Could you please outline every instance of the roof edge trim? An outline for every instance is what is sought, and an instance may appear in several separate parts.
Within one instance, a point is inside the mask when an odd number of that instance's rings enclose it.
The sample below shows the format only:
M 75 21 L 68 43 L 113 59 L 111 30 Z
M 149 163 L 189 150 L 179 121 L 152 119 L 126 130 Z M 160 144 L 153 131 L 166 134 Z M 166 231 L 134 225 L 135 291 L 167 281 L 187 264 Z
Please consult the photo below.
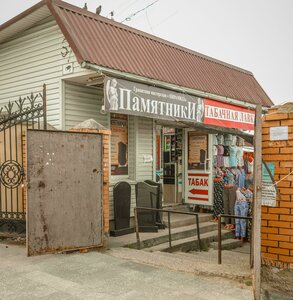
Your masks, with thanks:
M 46 5 L 46 0 L 43 0 L 39 2 L 21 13 L 17 15 L 11 19 L 10 19 L 4 23 L 0 25 L 0 31 L 1 31 L 6 28 L 12 25 L 18 21 L 22 19 L 43 6 Z
M 93 70 L 98 72 L 102 74 L 116 76 L 130 80 L 139 82 L 144 83 L 148 82 L 152 85 L 172 90 L 183 93 L 185 93 L 200 97 L 204 97 L 213 99 L 225 103 L 232 104 L 238 106 L 243 107 L 254 110 L 258 104 L 249 103 L 249 102 L 230 98 L 210 93 L 189 88 L 182 86 L 180 86 L 161 81 L 148 78 L 130 73 L 124 72 L 117 70 L 89 63 L 89 62 L 84 61 L 81 63 L 81 67 Z M 266 107 L 262 106 L 266 112 Z
M 55 19 L 63 34 L 69 45 L 72 49 L 75 55 L 78 62 L 81 63 L 83 59 L 78 47 L 77 46 L 71 36 L 71 34 L 67 29 L 65 25 L 64 27 L 63 21 L 56 10 L 53 4 L 52 5 L 52 0 L 42 0 L 45 1 L 52 15 Z

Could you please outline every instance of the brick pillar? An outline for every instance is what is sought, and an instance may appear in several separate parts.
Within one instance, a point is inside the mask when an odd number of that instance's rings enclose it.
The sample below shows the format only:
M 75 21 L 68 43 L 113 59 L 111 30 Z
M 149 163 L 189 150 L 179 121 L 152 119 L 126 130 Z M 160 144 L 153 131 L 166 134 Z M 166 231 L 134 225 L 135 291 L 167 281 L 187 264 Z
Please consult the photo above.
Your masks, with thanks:
M 261 230 L 262 234 L 261 238 L 262 264 L 282 268 L 293 269 L 293 174 L 283 180 L 278 185 L 281 195 L 280 199 L 277 198 L 276 207 L 272 207 L 262 206 L 262 225 Z M 275 174 L 274 178 L 276 182 L 281 179 L 293 170 L 293 112 L 286 112 L 286 107 L 273 107 L 263 119 L 262 130 L 262 134 L 263 160 L 267 162 L 274 162 L 275 168 Z M 270 127 L 277 126 L 288 126 L 288 141 L 270 141 Z

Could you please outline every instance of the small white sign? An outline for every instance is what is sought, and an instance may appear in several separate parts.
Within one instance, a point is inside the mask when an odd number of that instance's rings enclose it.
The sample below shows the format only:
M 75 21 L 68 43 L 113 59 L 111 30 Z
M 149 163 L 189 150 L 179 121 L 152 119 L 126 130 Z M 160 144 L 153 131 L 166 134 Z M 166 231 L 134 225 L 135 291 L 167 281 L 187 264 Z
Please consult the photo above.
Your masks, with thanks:
M 288 140 L 288 126 L 280 126 L 276 127 L 271 127 L 270 130 L 270 139 L 271 141 L 282 140 Z
M 72 74 L 73 72 L 73 63 L 68 63 L 64 65 L 63 66 L 62 73 L 63 75 Z
M 266 182 L 262 182 L 262 205 L 267 206 L 276 207 L 276 190 L 272 183 Z
M 274 177 L 275 171 L 275 167 L 274 162 L 269 162 L 267 163 L 262 165 L 262 205 L 267 206 L 276 207 L 276 188 L 273 182 L 272 178 Z
M 151 155 L 145 154 L 147 155 L 143 155 L 143 162 L 145 163 L 149 163 L 153 162 L 153 156 Z

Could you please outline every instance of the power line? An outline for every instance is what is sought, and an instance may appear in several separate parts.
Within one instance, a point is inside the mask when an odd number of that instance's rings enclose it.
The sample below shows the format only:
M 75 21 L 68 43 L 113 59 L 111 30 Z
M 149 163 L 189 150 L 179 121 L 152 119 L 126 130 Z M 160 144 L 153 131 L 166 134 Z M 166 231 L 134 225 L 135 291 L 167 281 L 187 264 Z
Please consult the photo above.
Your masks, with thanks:
M 107 17 L 113 12 L 117 11 L 117 10 L 121 9 L 121 11 L 119 11 L 118 15 L 119 15 L 125 11 L 135 3 L 139 1 L 140 0 L 133 0 L 135 1 L 129 0 L 126 1 L 122 3 L 122 4 L 111 10 L 112 11 L 108 13 Z
M 163 24 L 167 21 L 172 17 L 178 13 L 179 12 L 178 10 L 172 13 L 162 20 L 153 26 L 153 28 L 155 28 Z
M 132 14 L 127 17 L 122 21 L 120 22 L 122 23 L 126 21 L 130 21 L 131 19 L 132 18 L 141 12 L 146 10 L 151 6 L 158 2 L 160 0 L 157 0 L 153 2 L 142 9 L 139 10 Z
M 147 9 L 146 11 L 146 18 L 149 26 L 152 33 L 153 35 L 154 33 L 153 28 L 151 24 L 149 19 Z

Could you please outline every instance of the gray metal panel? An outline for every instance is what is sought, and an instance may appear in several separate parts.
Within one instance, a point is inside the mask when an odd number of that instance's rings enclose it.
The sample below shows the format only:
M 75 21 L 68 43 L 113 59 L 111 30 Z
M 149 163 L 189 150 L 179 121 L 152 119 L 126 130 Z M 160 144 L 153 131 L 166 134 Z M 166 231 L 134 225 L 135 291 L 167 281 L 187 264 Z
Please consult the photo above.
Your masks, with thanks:
M 27 130 L 27 166 L 28 188 L 27 211 L 27 252 L 29 256 L 49 252 L 53 252 L 76 248 L 98 246 L 102 244 L 102 139 L 101 135 L 93 134 L 66 132 Z

